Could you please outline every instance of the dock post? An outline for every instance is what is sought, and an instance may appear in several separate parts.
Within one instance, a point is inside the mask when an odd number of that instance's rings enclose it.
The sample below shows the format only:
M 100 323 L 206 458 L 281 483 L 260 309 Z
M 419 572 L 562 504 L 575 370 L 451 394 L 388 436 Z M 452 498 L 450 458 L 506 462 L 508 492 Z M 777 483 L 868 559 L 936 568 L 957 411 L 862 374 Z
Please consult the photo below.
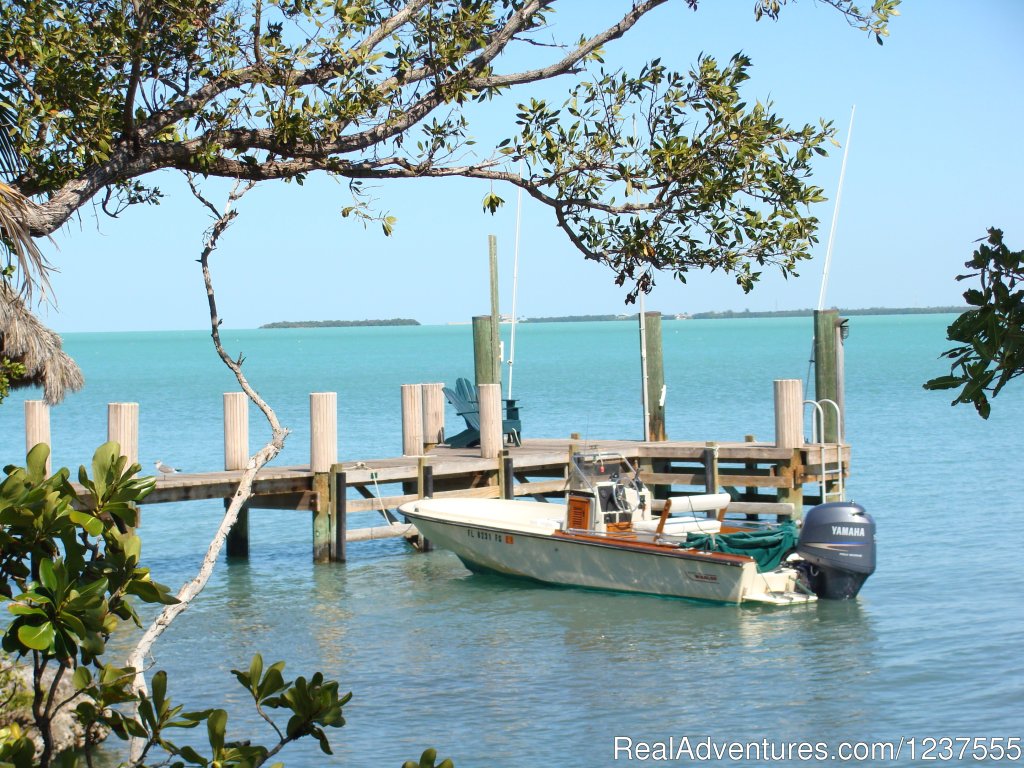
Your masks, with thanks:
M 138 463 L 138 437 L 139 403 L 108 403 L 108 421 L 107 440 L 119 442 L 121 454 L 127 458 L 129 464 Z
M 502 424 L 500 394 L 500 384 L 494 383 L 478 385 L 478 396 L 480 423 L 480 441 L 481 457 L 489 459 L 497 459 L 502 447 Z
M 434 493 L 434 486 L 433 467 L 429 464 L 425 463 L 422 468 L 419 492 L 422 498 L 432 498 Z M 425 553 L 433 550 L 432 543 L 422 533 L 418 533 L 416 539 L 415 545 L 420 551 Z
M 443 383 L 427 383 L 422 385 L 422 413 L 424 452 L 431 450 L 437 445 L 444 442 L 445 419 L 444 406 Z
M 703 460 L 705 475 L 705 484 L 706 492 L 710 494 L 718 494 L 719 480 L 718 455 L 718 444 L 715 442 L 706 442 L 706 446 L 703 452 Z
M 493 338 L 492 331 L 493 321 L 491 316 L 473 316 L 472 321 L 474 353 L 475 382 L 477 385 L 484 384 L 500 384 L 501 380 L 498 351 L 492 344 Z
M 744 489 L 743 496 L 743 501 L 757 501 L 758 488 L 749 486 Z M 748 475 L 755 475 L 758 468 L 757 462 L 746 462 L 744 465 Z M 752 434 L 746 434 L 743 441 L 747 444 L 756 442 L 756 437 Z M 747 514 L 745 518 L 749 521 L 755 521 L 759 518 L 757 514 Z
M 647 439 L 651 441 L 662 442 L 667 440 L 665 424 L 665 386 L 661 322 L 662 324 L 661 312 L 644 312 L 645 346 L 644 353 L 646 361 L 646 380 L 644 384 L 647 391 Z
M 501 481 L 501 486 L 502 490 L 501 497 L 503 499 L 511 500 L 515 498 L 514 487 L 514 466 L 513 459 L 508 450 L 502 450 L 501 455 L 502 468 Z
M 780 465 L 780 474 L 790 480 L 789 487 L 777 489 L 777 501 L 794 505 L 794 520 L 802 517 L 803 498 L 802 477 L 803 473 L 802 450 L 804 443 L 803 402 L 802 382 L 798 379 L 774 380 L 775 424 L 775 443 L 777 447 L 793 449 L 792 458 L 782 461 Z
M 347 558 L 346 546 L 347 542 L 347 476 L 345 472 L 340 471 L 333 474 L 334 480 L 333 488 L 334 506 L 332 546 L 330 555 L 333 562 L 346 562 Z
M 424 450 L 423 415 L 422 406 L 423 398 L 421 385 L 416 384 L 401 385 L 401 407 L 402 429 L 402 452 L 404 456 L 418 456 L 423 454 Z
M 332 539 L 331 534 L 332 498 L 330 478 L 331 467 L 337 463 L 337 392 L 310 393 L 310 467 L 313 474 L 313 488 L 315 499 L 315 509 L 313 517 L 313 562 L 318 563 L 328 562 L 331 558 Z
M 815 310 L 814 318 L 815 400 L 830 399 L 840 407 L 840 414 L 844 414 L 843 387 L 840 372 L 843 367 L 842 352 L 842 329 L 843 321 L 839 318 L 837 310 Z M 842 439 L 840 426 L 837 422 L 835 410 L 830 407 L 825 407 L 822 441 L 828 443 L 839 443 Z
M 223 393 L 224 457 L 224 470 L 243 470 L 249 462 L 249 444 L 248 397 L 242 392 Z M 234 525 L 228 533 L 226 543 L 227 558 L 249 558 L 249 506 L 243 506 Z M 230 503 L 230 499 L 224 499 L 225 509 Z
M 50 446 L 52 451 L 49 407 L 43 400 L 26 400 L 24 404 L 26 447 L 26 454 L 38 444 L 42 443 Z M 47 456 L 45 473 L 48 477 L 51 473 L 51 457 Z

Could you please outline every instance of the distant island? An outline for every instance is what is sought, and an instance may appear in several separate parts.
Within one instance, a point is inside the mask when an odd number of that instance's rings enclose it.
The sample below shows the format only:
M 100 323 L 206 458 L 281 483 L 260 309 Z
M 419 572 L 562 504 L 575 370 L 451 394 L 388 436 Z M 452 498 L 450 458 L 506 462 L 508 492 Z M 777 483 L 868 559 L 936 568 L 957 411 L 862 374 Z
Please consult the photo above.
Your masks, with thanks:
M 903 315 L 930 314 L 960 314 L 967 310 L 965 306 L 945 306 L 944 307 L 898 308 L 836 309 L 841 316 Z M 694 313 L 687 316 L 691 319 L 725 319 L 748 318 L 795 317 L 812 317 L 814 310 L 810 309 L 794 310 L 760 311 L 723 311 Z
M 394 318 L 392 319 L 370 320 L 336 320 L 314 321 L 285 321 L 275 322 L 259 326 L 260 329 L 305 328 L 365 327 L 392 326 L 416 326 L 421 325 L 416 319 Z
M 759 311 L 719 311 L 688 314 L 662 313 L 664 320 L 682 319 L 716 319 L 812 317 L 814 310 L 810 309 Z M 901 308 L 838 309 L 839 314 L 843 316 L 893 315 L 931 314 L 959 314 L 965 312 L 967 307 L 945 306 L 941 307 Z M 519 322 L 532 323 L 613 321 L 635 320 L 638 314 L 576 315 L 554 317 L 539 317 L 523 318 Z
M 632 314 L 587 315 L 576 315 L 556 317 L 547 317 L 523 318 L 518 322 L 529 323 L 581 322 L 604 321 L 616 321 L 627 320 L 635 318 L 637 314 Z

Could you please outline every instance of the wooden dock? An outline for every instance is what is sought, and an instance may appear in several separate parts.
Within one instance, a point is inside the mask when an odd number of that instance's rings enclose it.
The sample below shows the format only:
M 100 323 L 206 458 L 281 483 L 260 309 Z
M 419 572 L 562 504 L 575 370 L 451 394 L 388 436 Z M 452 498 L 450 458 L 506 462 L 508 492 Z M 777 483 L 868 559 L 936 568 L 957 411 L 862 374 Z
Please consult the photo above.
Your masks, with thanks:
M 834 311 L 815 312 L 816 400 L 804 400 L 802 381 L 793 378 L 773 381 L 775 428 L 772 442 L 760 442 L 749 434 L 743 442 L 685 442 L 665 440 L 664 397 L 645 397 L 644 433 L 649 441 L 556 439 L 519 439 L 519 407 L 514 400 L 502 401 L 500 378 L 492 333 L 474 333 L 475 402 L 451 403 L 467 429 L 461 433 L 445 432 L 443 383 L 401 385 L 402 457 L 338 462 L 337 393 L 310 393 L 310 466 L 265 467 L 257 475 L 250 500 L 227 539 L 228 555 L 248 555 L 248 509 L 269 509 L 311 513 L 313 558 L 316 562 L 345 560 L 348 541 L 409 534 L 393 511 L 403 503 L 424 497 L 467 496 L 482 498 L 560 498 L 566 491 L 573 452 L 619 452 L 639 468 L 641 479 L 653 490 L 655 511 L 669 495 L 727 490 L 732 498 L 728 513 L 755 517 L 800 518 L 806 506 L 840 498 L 850 466 L 850 446 L 843 444 L 843 322 Z M 224 393 L 224 472 L 161 475 L 145 504 L 233 498 L 250 453 L 247 398 L 240 392 Z M 107 440 L 117 442 L 130 462 L 138 461 L 138 403 L 109 403 Z M 642 320 L 647 359 L 646 393 L 664 392 L 659 313 L 644 313 Z M 49 414 L 42 402 L 26 401 L 26 450 L 38 443 L 50 443 Z M 383 526 L 349 530 L 349 515 L 378 512 Z M 452 448 L 444 443 L 446 433 L 454 443 L 475 430 L 480 448 Z M 810 439 L 805 434 L 804 410 L 811 408 Z M 483 318 L 474 318 L 474 325 L 484 326 Z
M 639 467 L 641 479 L 655 490 L 659 501 L 671 494 L 701 492 L 726 488 L 734 497 L 729 513 L 757 516 L 800 517 L 804 505 L 820 502 L 822 482 L 834 483 L 848 474 L 850 447 L 809 443 L 794 449 L 753 441 L 721 443 L 535 439 L 523 441 L 522 446 L 506 446 L 497 458 L 483 458 L 479 448 L 454 449 L 440 444 L 421 455 L 334 463 L 326 473 L 313 472 L 309 466 L 265 467 L 257 476 L 248 508 L 311 512 L 314 556 L 315 561 L 344 560 L 346 542 L 409 533 L 405 526 L 390 524 L 399 505 L 423 497 L 468 496 L 480 498 L 560 498 L 567 488 L 570 457 L 573 451 L 618 451 Z M 231 498 L 242 472 L 234 470 L 205 473 L 162 475 L 144 504 Z M 379 512 L 386 526 L 348 530 L 348 516 L 360 512 Z M 242 520 L 228 545 L 231 555 L 247 554 L 247 522 Z

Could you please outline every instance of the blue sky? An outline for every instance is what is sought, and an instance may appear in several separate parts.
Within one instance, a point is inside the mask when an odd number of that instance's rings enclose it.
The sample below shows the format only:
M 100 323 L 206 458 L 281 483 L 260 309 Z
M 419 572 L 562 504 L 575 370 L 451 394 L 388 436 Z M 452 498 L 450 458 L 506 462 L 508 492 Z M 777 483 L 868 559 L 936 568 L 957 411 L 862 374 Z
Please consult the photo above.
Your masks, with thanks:
M 844 143 L 852 104 L 856 113 L 826 303 L 829 307 L 960 305 L 963 286 L 954 280 L 987 226 L 1003 227 L 1011 248 L 1024 248 L 1021 127 L 1024 117 L 1020 83 L 1024 70 L 1024 3 L 1019 0 L 905 0 L 884 47 L 848 26 L 833 10 L 809 0 L 785 7 L 779 22 L 753 22 L 753 0 L 705 0 L 696 14 L 678 0 L 658 10 L 607 51 L 606 66 L 632 66 L 657 55 L 671 68 L 686 70 L 702 51 L 724 60 L 741 49 L 753 59 L 752 77 L 744 91 L 747 101 L 773 99 L 777 111 L 794 124 L 833 119 Z M 399 219 L 391 238 L 339 214 L 350 201 L 345 185 L 317 176 L 303 185 L 266 184 L 250 193 L 240 204 L 241 214 L 212 260 L 225 327 L 246 328 L 277 320 L 413 317 L 424 323 L 462 322 L 489 311 L 487 236 L 498 236 L 502 310 L 510 312 L 516 211 L 514 189 L 493 189 L 509 202 L 495 217 L 481 211 L 488 183 L 462 180 L 403 180 L 375 185 L 377 205 Z M 208 219 L 180 181 L 170 174 L 160 177 L 167 197 L 159 207 L 131 209 L 116 221 L 87 209 L 44 247 L 61 272 L 53 277 L 58 308 L 41 311 L 44 321 L 60 332 L 208 328 L 205 293 L 196 259 Z M 555 226 L 550 211 L 527 201 L 521 213 L 518 315 L 608 314 L 631 311 L 608 269 L 585 261 Z M 799 278 L 786 281 L 768 272 L 753 293 L 745 296 L 730 277 L 694 274 L 685 286 L 664 274 L 646 301 L 647 309 L 674 312 L 815 307 L 842 155 L 839 149 L 816 165 L 815 181 L 831 199 L 815 209 L 823 228 L 815 259 L 802 265 Z M 472 117 L 480 138 L 511 135 L 514 102 L 535 94 L 521 90 L 512 101 L 490 105 Z M 556 20 L 566 39 L 596 28 L 598 11 L 607 5 L 586 5 L 587 16 Z M 556 101 L 571 83 L 566 79 L 543 85 L 536 93 Z

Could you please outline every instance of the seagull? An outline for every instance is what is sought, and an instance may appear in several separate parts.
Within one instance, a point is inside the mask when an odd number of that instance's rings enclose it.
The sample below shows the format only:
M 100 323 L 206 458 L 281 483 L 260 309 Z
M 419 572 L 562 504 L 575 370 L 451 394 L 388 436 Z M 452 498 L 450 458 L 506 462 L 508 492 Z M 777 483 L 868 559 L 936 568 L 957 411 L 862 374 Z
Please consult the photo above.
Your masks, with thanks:
M 156 468 L 160 473 L 165 475 L 170 474 L 178 473 L 180 471 L 173 467 L 163 464 L 162 460 L 158 460 L 154 463 Z

